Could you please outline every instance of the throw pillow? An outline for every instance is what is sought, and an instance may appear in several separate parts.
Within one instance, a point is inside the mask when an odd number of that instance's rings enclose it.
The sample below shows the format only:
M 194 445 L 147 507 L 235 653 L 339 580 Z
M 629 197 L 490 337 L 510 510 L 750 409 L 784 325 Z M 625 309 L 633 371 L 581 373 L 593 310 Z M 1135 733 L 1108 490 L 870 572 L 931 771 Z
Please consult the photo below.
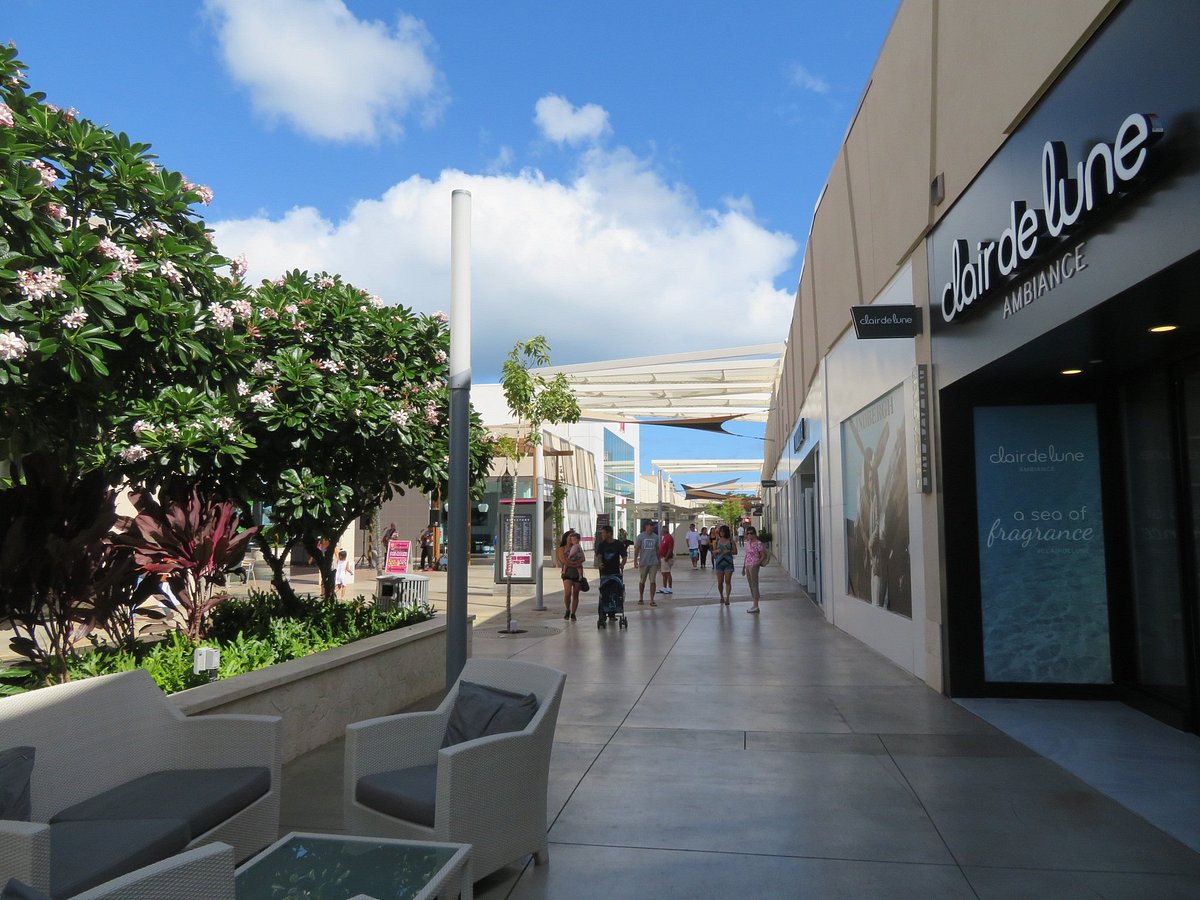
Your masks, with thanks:
M 533 694 L 521 694 L 484 685 L 464 681 L 459 684 L 458 692 L 442 743 L 443 748 L 489 735 L 522 730 L 529 724 L 537 710 L 537 697 Z
M 31 803 L 30 784 L 36 751 L 34 747 L 24 746 L 0 751 L 0 819 L 15 821 L 31 821 Z

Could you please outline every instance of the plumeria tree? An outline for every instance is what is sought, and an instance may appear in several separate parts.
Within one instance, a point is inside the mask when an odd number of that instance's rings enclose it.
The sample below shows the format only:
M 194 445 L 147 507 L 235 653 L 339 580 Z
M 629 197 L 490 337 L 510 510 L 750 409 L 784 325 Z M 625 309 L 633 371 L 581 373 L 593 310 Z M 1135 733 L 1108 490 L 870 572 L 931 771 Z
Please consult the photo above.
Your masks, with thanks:
M 234 473 L 213 472 L 232 496 L 268 504 L 275 546 L 283 548 L 299 542 L 319 566 L 327 596 L 331 596 L 334 543 L 354 519 L 372 514 L 399 484 L 429 491 L 447 480 L 448 329 L 446 316 L 420 314 L 401 306 L 391 306 L 331 274 L 294 271 L 258 286 L 250 298 L 233 300 L 223 320 L 229 328 L 245 332 L 255 348 L 232 388 L 238 407 L 232 427 L 249 449 Z M 476 418 L 472 443 L 472 478 L 482 485 L 493 452 Z M 265 541 L 262 551 L 274 574 L 274 584 L 287 599 L 293 596 L 283 577 L 283 556 Z M 158 451 L 156 430 L 146 445 Z
M 207 438 L 208 448 L 236 460 L 243 447 L 225 442 L 217 424 L 228 408 L 214 361 L 236 353 L 242 336 L 212 327 L 210 305 L 226 298 L 233 286 L 193 204 L 210 202 L 212 192 L 158 165 L 148 147 L 46 102 L 43 94 L 29 91 L 15 48 L 0 46 L 0 458 L 10 462 L 0 486 L 21 475 L 22 460 L 30 455 L 49 456 L 66 470 L 80 472 L 140 462 L 144 450 L 115 440 L 114 422 L 133 404 L 145 405 L 178 391 L 192 391 L 192 416 L 177 423 L 183 441 Z
M 158 165 L 149 147 L 45 102 L 44 95 L 30 91 L 13 47 L 0 47 L 0 489 L 26 481 L 22 473 L 33 460 L 74 477 L 101 471 L 96 490 L 125 482 L 151 491 L 178 477 L 204 486 L 208 496 L 238 500 L 245 515 L 260 500 L 271 507 L 272 528 L 278 547 L 301 543 L 317 560 L 328 585 L 333 550 L 320 539 L 336 539 L 355 517 L 372 512 L 399 484 L 432 490 L 447 476 L 447 333 L 445 317 L 389 306 L 331 275 L 298 272 L 253 287 L 245 282 L 246 261 L 220 256 L 193 205 L 211 202 L 212 191 Z M 282 558 L 265 539 L 261 545 L 280 592 L 295 598 L 283 576 Z M 481 480 L 492 456 L 476 422 L 472 469 Z

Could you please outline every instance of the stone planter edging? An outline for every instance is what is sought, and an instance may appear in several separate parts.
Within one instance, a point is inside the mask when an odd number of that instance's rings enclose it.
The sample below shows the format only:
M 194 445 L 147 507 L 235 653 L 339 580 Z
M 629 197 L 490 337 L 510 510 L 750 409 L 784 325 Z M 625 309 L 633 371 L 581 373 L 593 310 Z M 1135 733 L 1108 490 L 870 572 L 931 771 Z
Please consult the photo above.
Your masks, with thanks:
M 283 716 L 282 754 L 284 763 L 342 736 L 347 724 L 394 713 L 445 688 L 446 620 L 443 613 L 430 620 L 295 660 L 172 694 L 170 698 L 186 716 L 208 713 L 262 714 Z M 471 649 L 471 627 L 468 623 L 468 657 Z

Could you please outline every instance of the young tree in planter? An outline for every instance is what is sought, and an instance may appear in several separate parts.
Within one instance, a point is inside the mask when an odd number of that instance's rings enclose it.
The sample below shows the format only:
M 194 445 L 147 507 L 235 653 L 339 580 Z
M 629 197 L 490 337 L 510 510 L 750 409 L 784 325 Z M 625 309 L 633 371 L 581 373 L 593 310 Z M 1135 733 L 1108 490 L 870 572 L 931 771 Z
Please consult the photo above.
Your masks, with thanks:
M 745 506 L 741 498 L 734 496 L 720 502 L 711 503 L 707 508 L 708 513 L 719 518 L 732 529 L 736 529 L 737 522 L 745 515 Z
M 227 489 L 245 504 L 260 500 L 269 505 L 275 540 L 285 548 L 298 541 L 318 563 L 326 596 L 331 598 L 334 543 L 352 521 L 374 512 L 399 484 L 429 491 L 446 480 L 448 464 L 447 391 L 448 332 L 444 315 L 422 315 L 404 307 L 390 306 L 334 276 L 293 271 L 280 279 L 260 285 L 246 304 L 233 311 L 252 335 L 257 354 L 234 386 L 240 403 L 236 423 L 253 446 Z M 472 468 L 474 480 L 483 483 L 492 454 L 477 417 L 473 417 Z M 283 577 L 283 556 L 264 543 L 262 551 L 274 574 L 273 585 L 291 603 L 295 595 Z
M 502 366 L 501 383 L 508 408 L 517 419 L 517 435 L 500 436 L 494 443 L 497 451 L 514 462 L 514 466 L 541 442 L 543 425 L 578 422 L 580 409 L 568 382 L 562 372 L 550 378 L 529 370 L 550 365 L 550 347 L 545 337 L 540 335 L 527 341 L 517 341 Z M 510 550 L 506 572 L 506 633 L 512 633 L 511 599 L 512 595 L 512 566 Z M 514 477 L 505 547 L 511 549 L 515 529 L 515 511 L 516 481 Z

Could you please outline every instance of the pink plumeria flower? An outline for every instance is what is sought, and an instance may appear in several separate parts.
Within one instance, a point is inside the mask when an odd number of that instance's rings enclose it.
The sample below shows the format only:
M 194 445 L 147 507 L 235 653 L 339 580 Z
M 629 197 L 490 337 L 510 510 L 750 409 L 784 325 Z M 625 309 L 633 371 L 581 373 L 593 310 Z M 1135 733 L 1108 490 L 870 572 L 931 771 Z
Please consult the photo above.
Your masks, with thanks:
M 88 317 L 86 311 L 81 307 L 74 307 L 71 312 L 62 316 L 60 321 L 64 328 L 71 330 L 76 330 L 84 325 Z
M 133 444 L 121 451 L 120 456 L 124 462 L 135 462 L 147 457 L 149 453 L 145 448 L 137 444 Z
M 168 260 L 160 264 L 157 271 L 171 283 L 177 286 L 182 284 L 183 276 L 174 263 Z
M 60 175 L 55 168 L 39 159 L 33 159 L 28 164 L 38 172 L 43 187 L 50 188 L 55 186 Z
M 65 221 L 69 216 L 68 210 L 63 205 L 55 203 L 49 203 L 46 207 L 46 213 L 53 219 L 57 221 Z
M 29 350 L 29 344 L 21 335 L 11 331 L 0 331 L 0 361 L 19 361 L 27 355 Z
M 209 305 L 208 309 L 214 324 L 218 329 L 225 330 L 231 329 L 234 324 L 234 315 L 232 311 L 218 303 L 214 302 Z
M 0 102 L 0 127 L 14 127 L 15 123 L 14 112 L 7 104 Z
M 28 299 L 32 301 L 38 301 L 60 292 L 63 276 L 52 270 L 44 269 L 39 272 L 27 270 L 18 271 L 18 284 L 20 292 Z
M 230 274 L 233 279 L 238 280 L 242 279 L 248 270 L 248 263 L 245 255 L 240 255 L 230 262 Z

